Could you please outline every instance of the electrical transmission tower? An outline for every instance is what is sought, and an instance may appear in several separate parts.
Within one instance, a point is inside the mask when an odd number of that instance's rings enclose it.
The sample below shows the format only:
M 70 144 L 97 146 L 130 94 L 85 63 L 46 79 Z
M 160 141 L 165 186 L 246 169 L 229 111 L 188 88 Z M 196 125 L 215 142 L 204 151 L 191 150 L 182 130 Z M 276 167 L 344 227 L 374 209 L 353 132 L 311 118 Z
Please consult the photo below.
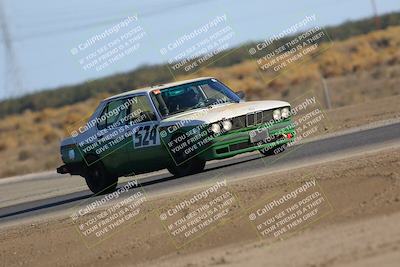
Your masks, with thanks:
M 375 0 L 371 0 L 371 3 L 374 15 L 375 23 L 376 30 L 382 29 L 381 28 L 381 20 L 379 15 L 378 14 L 377 6 Z
M 0 32 L 4 48 L 4 60 L 2 63 L 4 66 L 5 71 L 4 76 L 4 81 L 2 87 L 2 91 L 1 95 L 6 97 L 10 97 L 17 96 L 21 92 L 22 88 L 22 82 L 20 76 L 20 72 L 10 33 L 7 21 L 6 12 L 4 8 L 3 0 L 0 0 Z

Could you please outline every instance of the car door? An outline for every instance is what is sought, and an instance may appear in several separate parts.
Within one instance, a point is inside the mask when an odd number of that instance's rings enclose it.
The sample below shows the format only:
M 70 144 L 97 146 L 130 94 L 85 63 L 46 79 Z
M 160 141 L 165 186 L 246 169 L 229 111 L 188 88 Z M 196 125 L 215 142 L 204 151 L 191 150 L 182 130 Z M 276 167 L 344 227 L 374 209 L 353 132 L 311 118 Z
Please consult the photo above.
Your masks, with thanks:
M 132 142 L 131 128 L 129 126 L 129 117 L 127 116 L 129 112 L 132 99 L 126 96 L 126 98 L 112 99 L 108 102 L 104 109 L 98 118 L 97 129 L 97 142 L 96 153 L 109 171 L 114 174 L 118 175 L 123 175 L 132 171 L 130 168 L 129 152 L 130 152 L 129 146 Z
M 147 94 L 145 93 L 133 96 L 129 114 L 130 120 L 129 126 L 130 126 L 132 133 L 132 144 L 128 145 L 129 155 L 134 171 L 137 173 L 161 169 L 165 167 L 165 157 L 167 156 L 166 152 L 163 148 L 161 143 L 158 129 L 160 121 L 158 115 Z

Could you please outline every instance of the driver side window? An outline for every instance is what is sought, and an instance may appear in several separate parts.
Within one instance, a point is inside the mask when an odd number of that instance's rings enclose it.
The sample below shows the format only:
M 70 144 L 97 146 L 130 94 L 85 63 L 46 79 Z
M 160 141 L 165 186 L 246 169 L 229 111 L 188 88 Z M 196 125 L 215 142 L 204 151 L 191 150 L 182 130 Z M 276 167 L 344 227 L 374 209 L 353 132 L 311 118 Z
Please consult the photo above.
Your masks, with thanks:
M 128 117 L 130 118 L 130 124 L 132 125 L 137 124 L 143 122 L 153 121 L 157 121 L 157 118 L 155 113 L 151 105 L 150 104 L 148 97 L 144 95 L 140 95 L 142 96 L 136 96 L 131 99 L 131 104 L 129 109 L 129 113 Z
M 121 100 L 110 101 L 104 109 L 99 118 L 100 119 L 97 125 L 98 129 L 101 130 L 107 128 L 111 128 L 118 127 L 125 124 L 125 117 L 127 113 L 127 109 L 126 105 L 124 105 L 127 100 L 128 99 L 119 99 Z

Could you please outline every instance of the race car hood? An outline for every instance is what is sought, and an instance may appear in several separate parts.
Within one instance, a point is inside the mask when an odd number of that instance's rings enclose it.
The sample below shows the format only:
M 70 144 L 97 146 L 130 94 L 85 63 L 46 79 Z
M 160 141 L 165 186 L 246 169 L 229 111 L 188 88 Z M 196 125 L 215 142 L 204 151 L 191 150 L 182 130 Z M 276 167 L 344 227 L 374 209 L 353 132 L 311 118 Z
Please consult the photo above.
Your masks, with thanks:
M 224 119 L 228 119 L 246 114 L 264 110 L 268 110 L 288 106 L 291 104 L 283 101 L 268 100 L 266 101 L 257 101 L 234 103 L 227 103 L 199 109 L 192 110 L 175 115 L 162 120 L 161 126 L 167 126 L 175 124 L 181 121 L 185 121 L 185 126 L 193 126 L 202 124 L 207 123 L 212 123 Z

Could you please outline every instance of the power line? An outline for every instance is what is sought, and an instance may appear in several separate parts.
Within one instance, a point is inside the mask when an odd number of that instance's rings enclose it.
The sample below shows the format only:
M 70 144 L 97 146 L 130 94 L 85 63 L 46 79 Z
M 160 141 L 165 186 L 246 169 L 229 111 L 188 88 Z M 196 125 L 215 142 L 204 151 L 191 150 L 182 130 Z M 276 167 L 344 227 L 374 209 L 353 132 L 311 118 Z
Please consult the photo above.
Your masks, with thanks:
M 75 26 L 66 27 L 53 30 L 43 31 L 43 32 L 27 35 L 20 38 L 13 38 L 13 42 L 19 42 L 27 39 L 31 39 L 44 37 L 57 35 L 61 35 L 68 32 L 74 32 L 87 29 L 105 25 L 110 25 L 108 24 L 119 22 L 124 17 L 117 17 L 119 18 L 106 19 L 95 22 L 88 23 Z M 140 18 L 147 18 L 173 9 L 180 8 L 202 4 L 207 1 L 216 1 L 214 0 L 207 0 L 199 1 L 195 0 L 191 1 L 187 1 L 183 0 L 185 1 L 180 1 L 166 7 L 162 8 L 154 8 L 149 11 L 145 12 L 139 12 Z

